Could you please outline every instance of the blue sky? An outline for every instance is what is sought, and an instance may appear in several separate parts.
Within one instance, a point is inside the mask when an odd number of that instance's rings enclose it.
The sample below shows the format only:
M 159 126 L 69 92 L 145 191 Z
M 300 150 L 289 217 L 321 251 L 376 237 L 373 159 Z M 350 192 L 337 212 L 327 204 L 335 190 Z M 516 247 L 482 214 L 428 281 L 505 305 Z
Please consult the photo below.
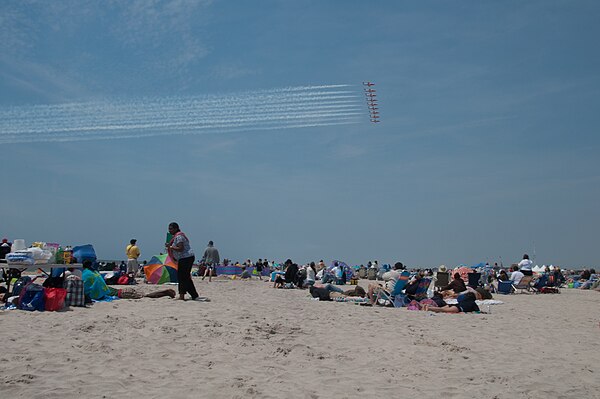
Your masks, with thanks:
M 224 257 L 236 260 L 264 258 L 299 261 L 342 259 L 351 264 L 401 261 L 413 267 L 501 261 L 507 264 L 518 261 L 523 253 L 536 251 L 536 263 L 581 267 L 597 264 L 600 187 L 599 137 L 600 53 L 598 45 L 600 5 L 592 1 L 369 2 L 355 1 L 204 1 L 0 1 L 0 122 L 1 162 L 6 184 L 2 196 L 0 235 L 74 245 L 93 243 L 100 258 L 122 258 L 129 238 L 138 238 L 144 259 L 161 250 L 168 222 L 178 221 L 198 254 L 212 238 Z M 155 136 L 138 127 L 127 138 L 105 135 L 101 139 L 56 141 L 36 139 L 37 129 L 60 122 L 73 129 L 70 137 L 81 137 L 79 115 L 60 120 L 57 111 L 101 103 L 101 112 L 82 116 L 102 127 L 124 103 L 132 108 L 130 119 L 144 126 L 144 118 L 159 120 L 165 116 L 147 104 L 177 104 L 197 98 L 233 99 L 242 96 L 257 100 L 265 90 L 341 84 L 359 96 L 365 79 L 376 83 L 382 123 L 370 125 L 367 114 L 347 124 L 264 129 L 154 128 Z M 15 140 L 20 134 L 30 134 L 28 143 Z M 260 116 L 261 104 L 251 109 Z

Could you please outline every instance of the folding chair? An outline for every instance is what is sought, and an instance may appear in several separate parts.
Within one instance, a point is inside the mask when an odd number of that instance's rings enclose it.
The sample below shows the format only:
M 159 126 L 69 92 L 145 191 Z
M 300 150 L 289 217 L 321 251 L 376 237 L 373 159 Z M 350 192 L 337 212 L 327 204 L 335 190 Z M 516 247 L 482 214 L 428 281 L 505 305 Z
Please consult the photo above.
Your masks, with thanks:
M 410 277 L 410 273 L 407 271 L 403 271 L 400 275 L 399 279 L 395 282 L 394 289 L 388 294 L 384 289 L 380 289 L 376 298 L 375 303 L 379 303 L 379 300 L 388 301 L 395 307 L 402 307 L 403 303 L 404 296 L 402 293 Z
M 513 285 L 511 281 L 498 281 L 498 285 L 497 292 L 500 294 L 512 294 L 513 290 Z
M 439 291 L 441 288 L 447 286 L 449 283 L 450 277 L 450 273 L 448 272 L 437 272 L 436 276 L 435 285 L 435 289 Z
M 416 291 L 414 295 L 413 296 L 415 300 L 419 301 L 423 299 L 427 298 L 427 292 L 432 281 L 432 279 L 430 278 L 422 278 L 420 281 Z
M 514 284 L 512 285 L 515 291 L 520 290 L 520 293 L 523 293 L 523 291 L 531 292 L 532 290 L 531 284 L 533 280 L 533 276 L 524 276 L 517 285 Z
M 549 282 L 549 278 L 547 274 L 542 274 L 535 282 L 532 286 L 532 290 L 537 293 L 541 292 L 541 289 L 548 286 Z
M 479 286 L 479 282 L 481 278 L 481 273 L 479 272 L 471 272 L 473 273 L 468 273 L 468 286 L 473 287 L 471 288 L 476 288 Z

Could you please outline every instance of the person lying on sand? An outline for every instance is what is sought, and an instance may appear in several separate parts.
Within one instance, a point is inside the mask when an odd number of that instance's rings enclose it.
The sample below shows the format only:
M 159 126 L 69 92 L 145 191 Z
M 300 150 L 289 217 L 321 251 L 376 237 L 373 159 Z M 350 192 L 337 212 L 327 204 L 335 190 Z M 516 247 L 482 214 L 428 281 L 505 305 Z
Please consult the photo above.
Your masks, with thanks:
M 88 260 L 83 262 L 82 279 L 84 283 L 84 295 L 86 296 L 86 300 L 100 300 L 105 298 L 114 296 L 125 299 L 139 299 L 143 297 L 156 298 L 167 296 L 174 298 L 176 294 L 173 289 L 167 289 L 158 291 L 144 295 L 132 289 L 116 289 L 108 286 L 99 272 L 92 269 L 92 262 Z
M 437 307 L 426 305 L 425 304 L 422 310 L 426 311 L 430 311 L 438 313 L 464 313 L 480 311 L 479 307 L 476 303 L 476 298 L 474 293 L 469 292 L 459 296 L 458 300 L 458 304 L 450 305 L 446 305 L 441 307 Z
M 309 291 L 312 296 L 321 300 L 332 300 L 333 298 L 354 297 L 359 297 L 364 298 L 366 294 L 365 290 L 361 287 L 357 285 L 354 289 L 344 291 L 338 287 L 328 283 L 326 284 L 316 284 L 310 287 L 309 286 Z
M 471 287 L 466 287 L 466 290 L 460 293 L 461 294 L 452 293 L 452 291 L 443 291 L 441 292 L 444 298 L 444 299 L 457 298 L 461 295 L 467 292 L 473 293 L 476 297 L 477 300 L 481 300 L 492 299 L 493 297 L 490 291 L 487 289 L 479 287 L 474 289 Z
M 361 286 L 357 285 L 354 289 L 352 289 L 340 292 L 336 291 L 330 293 L 331 298 L 342 297 L 359 297 L 363 298 L 365 297 L 367 293 L 366 292 Z

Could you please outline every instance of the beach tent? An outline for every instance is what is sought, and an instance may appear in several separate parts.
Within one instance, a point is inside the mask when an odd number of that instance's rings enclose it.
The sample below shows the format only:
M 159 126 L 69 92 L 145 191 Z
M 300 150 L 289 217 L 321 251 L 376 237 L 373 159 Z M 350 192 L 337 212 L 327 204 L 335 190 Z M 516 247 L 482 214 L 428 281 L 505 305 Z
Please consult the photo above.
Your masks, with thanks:
M 329 271 L 333 270 L 335 268 L 336 264 L 341 266 L 345 272 L 346 274 L 346 279 L 347 281 L 354 277 L 354 270 L 350 267 L 344 262 L 337 260 L 333 260 L 330 266 L 326 269 Z
M 485 267 L 485 263 L 483 262 L 481 262 L 475 265 L 471 266 L 472 269 L 482 268 Z
M 176 262 L 172 260 L 170 256 L 165 254 L 153 256 L 148 264 L 144 266 L 144 272 L 146 277 L 146 281 L 150 284 L 176 283 L 178 281 L 177 274 L 178 267 Z

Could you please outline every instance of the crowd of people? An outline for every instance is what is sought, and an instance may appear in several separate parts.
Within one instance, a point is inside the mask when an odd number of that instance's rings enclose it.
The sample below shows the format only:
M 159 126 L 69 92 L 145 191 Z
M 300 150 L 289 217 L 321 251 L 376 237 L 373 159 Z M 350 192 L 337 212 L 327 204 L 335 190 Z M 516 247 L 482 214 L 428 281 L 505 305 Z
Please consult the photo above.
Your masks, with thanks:
M 402 305 L 422 309 L 446 313 L 469 312 L 480 310 L 475 301 L 491 299 L 502 281 L 518 287 L 525 277 L 534 277 L 533 263 L 525 253 L 522 260 L 506 270 L 496 264 L 492 267 L 487 263 L 474 283 L 460 273 L 449 274 L 443 265 L 438 268 L 436 275 L 432 269 L 420 269 L 408 271 L 403 263 L 397 262 L 391 267 L 373 261 L 355 271 L 342 262 L 335 261 L 328 268 L 323 260 L 299 265 L 288 258 L 282 265 L 267 259 L 259 259 L 254 262 L 249 259 L 231 264 L 241 268 L 240 279 L 249 279 L 255 276 L 261 280 L 264 272 L 270 272 L 273 288 L 287 288 L 308 289 L 313 297 L 321 299 L 362 298 L 367 305 L 376 305 L 382 296 L 389 299 L 382 303 L 390 305 L 389 297 L 394 296 L 402 297 Z M 220 254 L 213 241 L 209 241 L 207 246 L 198 262 L 187 236 L 181 230 L 177 222 L 168 224 L 169 238 L 165 244 L 166 253 L 178 264 L 178 295 L 172 290 L 161 290 L 146 296 L 156 297 L 169 296 L 181 300 L 208 300 L 199 295 L 192 279 L 192 268 L 197 267 L 195 274 L 210 281 L 215 274 L 217 266 L 230 264 L 228 259 L 221 260 Z M 89 260 L 84 261 L 82 270 L 67 267 L 62 277 L 66 280 L 81 280 L 85 287 L 85 298 L 99 300 L 106 296 L 125 297 L 142 297 L 131 290 L 119 290 L 111 288 L 108 284 L 133 284 L 146 262 L 140 263 L 141 252 L 136 239 L 131 239 L 125 249 L 127 260 L 121 263 L 122 274 L 127 276 L 128 280 L 105 280 Z M 564 273 L 559 267 L 547 268 L 541 274 L 545 279 L 538 278 L 537 283 L 553 287 L 569 286 L 575 288 L 600 290 L 600 278 L 594 269 L 588 269 L 578 274 L 571 272 Z M 348 291 L 338 287 L 345 285 L 355 272 L 362 277 L 377 281 L 369 283 L 366 289 L 358 285 Z M 10 252 L 11 244 L 5 237 L 0 245 L 0 261 Z M 447 274 L 451 278 L 444 285 L 439 275 Z M 457 300 L 456 304 L 447 304 L 448 299 Z M 401 290 L 395 285 L 402 280 Z

